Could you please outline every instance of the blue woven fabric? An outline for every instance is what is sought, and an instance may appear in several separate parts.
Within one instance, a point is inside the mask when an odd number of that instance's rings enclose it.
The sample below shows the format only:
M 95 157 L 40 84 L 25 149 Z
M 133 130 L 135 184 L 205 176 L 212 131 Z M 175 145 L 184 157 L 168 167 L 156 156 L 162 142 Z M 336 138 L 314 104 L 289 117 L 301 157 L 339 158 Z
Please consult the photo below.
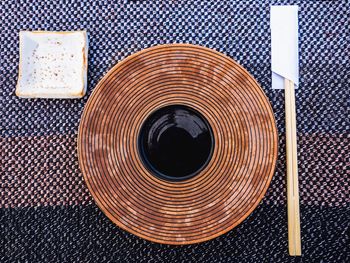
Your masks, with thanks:
M 2 136 L 14 136 L 19 135 L 76 132 L 81 111 L 90 93 L 98 81 L 114 64 L 132 53 L 154 45 L 168 43 L 189 43 L 201 45 L 223 52 L 239 62 L 255 77 L 270 97 L 275 110 L 279 129 L 283 132 L 283 91 L 271 91 L 269 11 L 270 1 L 208 1 L 197 0 L 193 1 L 67 1 L 21 1 L 2 1 L 0 5 L 1 29 L 1 72 L 0 81 L 3 91 L 1 95 L 2 108 L 1 121 L 3 127 L 12 127 L 9 129 L 1 128 Z M 301 1 L 299 17 L 300 21 L 300 88 L 297 93 L 298 132 L 343 132 L 349 129 L 348 120 L 344 114 L 347 109 L 347 101 L 349 94 L 346 88 L 349 78 L 347 69 L 349 62 L 349 5 L 347 1 Z M 90 45 L 89 55 L 88 94 L 84 100 L 74 101 L 44 100 L 20 100 L 13 95 L 18 68 L 19 51 L 18 34 L 19 30 L 88 30 Z

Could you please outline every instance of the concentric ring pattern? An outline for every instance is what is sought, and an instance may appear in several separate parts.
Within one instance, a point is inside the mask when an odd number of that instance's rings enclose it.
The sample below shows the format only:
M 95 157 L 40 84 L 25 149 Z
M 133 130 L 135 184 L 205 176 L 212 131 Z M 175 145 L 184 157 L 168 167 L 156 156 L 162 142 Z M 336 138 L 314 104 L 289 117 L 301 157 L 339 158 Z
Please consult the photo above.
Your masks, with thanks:
M 118 226 L 134 234 L 151 241 L 168 244 L 189 244 L 205 241 L 221 235 L 236 226 L 248 216 L 263 198 L 273 175 L 277 156 L 277 132 L 273 113 L 267 98 L 253 77 L 242 67 L 233 60 L 218 52 L 207 48 L 186 44 L 170 44 L 157 46 L 143 50 L 130 56 L 111 69 L 99 83 L 86 104 L 79 129 L 78 142 L 79 161 L 87 186 L 99 207 Z M 177 182 L 165 181 L 151 174 L 143 165 L 138 153 L 138 134 L 143 121 L 153 112 L 161 107 L 174 104 L 180 104 L 188 106 L 200 112 L 208 121 L 213 131 L 215 143 L 212 157 L 208 165 L 196 176 L 188 180 Z

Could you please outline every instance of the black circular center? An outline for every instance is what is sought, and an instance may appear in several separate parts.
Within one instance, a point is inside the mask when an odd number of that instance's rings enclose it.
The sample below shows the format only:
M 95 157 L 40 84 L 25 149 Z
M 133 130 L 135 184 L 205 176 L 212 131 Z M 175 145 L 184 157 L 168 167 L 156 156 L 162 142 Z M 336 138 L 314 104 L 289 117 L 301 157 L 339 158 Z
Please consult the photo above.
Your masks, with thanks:
M 172 105 L 158 109 L 148 117 L 142 125 L 138 139 L 138 146 L 141 159 L 146 167 L 155 175 L 163 179 L 177 181 L 191 178 L 205 168 L 211 157 L 214 145 L 214 141 L 211 127 L 205 118 L 197 111 L 187 106 L 179 105 Z

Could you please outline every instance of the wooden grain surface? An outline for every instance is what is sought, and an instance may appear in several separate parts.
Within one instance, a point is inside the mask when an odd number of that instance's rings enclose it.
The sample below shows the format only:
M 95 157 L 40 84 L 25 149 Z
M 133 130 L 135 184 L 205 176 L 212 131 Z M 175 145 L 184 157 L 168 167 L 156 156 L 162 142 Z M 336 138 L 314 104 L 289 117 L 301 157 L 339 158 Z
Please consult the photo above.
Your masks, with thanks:
M 232 229 L 244 220 L 256 207 L 264 196 L 273 175 L 277 158 L 278 138 L 273 112 L 267 98 L 255 80 L 246 70 L 233 60 L 223 54 L 207 48 L 186 44 L 170 44 L 157 46 L 143 50 L 128 57 L 112 68 L 98 84 L 85 106 L 79 129 L 78 140 L 78 149 L 79 163 L 87 185 L 94 199 L 103 212 L 118 226 L 136 235 L 151 241 L 167 244 L 189 244 L 201 242 L 214 238 Z M 150 113 L 159 108 L 173 104 L 182 104 L 196 109 L 207 119 L 213 130 L 215 145 L 211 161 L 197 176 L 183 182 L 171 182 L 162 180 L 152 175 L 143 165 L 138 154 L 137 139 L 141 125 Z

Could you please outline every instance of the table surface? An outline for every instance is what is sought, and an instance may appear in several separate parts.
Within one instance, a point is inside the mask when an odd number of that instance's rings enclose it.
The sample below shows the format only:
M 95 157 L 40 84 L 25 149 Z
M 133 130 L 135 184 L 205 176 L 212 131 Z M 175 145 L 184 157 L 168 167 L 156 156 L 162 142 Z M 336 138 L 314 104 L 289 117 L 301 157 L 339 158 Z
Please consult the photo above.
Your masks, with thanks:
M 0 262 L 240 262 L 349 262 L 350 256 L 349 248 L 350 196 L 349 190 L 350 150 L 349 95 L 349 51 L 350 5 L 348 1 L 213 1 L 71 1 L 67 4 L 60 1 L 36 1 L 32 3 L 12 0 L 0 2 L 0 160 Z M 122 59 L 135 52 L 151 46 L 166 43 L 191 43 L 215 49 L 233 58 L 248 70 L 259 82 L 272 104 L 279 132 L 279 156 L 275 174 L 266 196 L 256 210 L 234 230 L 214 240 L 195 245 L 177 247 L 151 243 L 119 229 L 97 208 L 86 187 L 78 165 L 76 146 L 78 125 L 84 105 L 97 83 L 110 68 Z M 87 30 L 89 37 L 88 94 L 80 100 L 19 99 L 14 94 L 18 71 L 19 50 L 18 35 L 19 30 Z M 299 178 L 300 182 L 302 247 L 303 256 L 299 258 L 288 257 L 285 164 L 284 91 L 271 89 L 269 10 L 270 4 L 299 3 L 300 85 L 296 93 Z

